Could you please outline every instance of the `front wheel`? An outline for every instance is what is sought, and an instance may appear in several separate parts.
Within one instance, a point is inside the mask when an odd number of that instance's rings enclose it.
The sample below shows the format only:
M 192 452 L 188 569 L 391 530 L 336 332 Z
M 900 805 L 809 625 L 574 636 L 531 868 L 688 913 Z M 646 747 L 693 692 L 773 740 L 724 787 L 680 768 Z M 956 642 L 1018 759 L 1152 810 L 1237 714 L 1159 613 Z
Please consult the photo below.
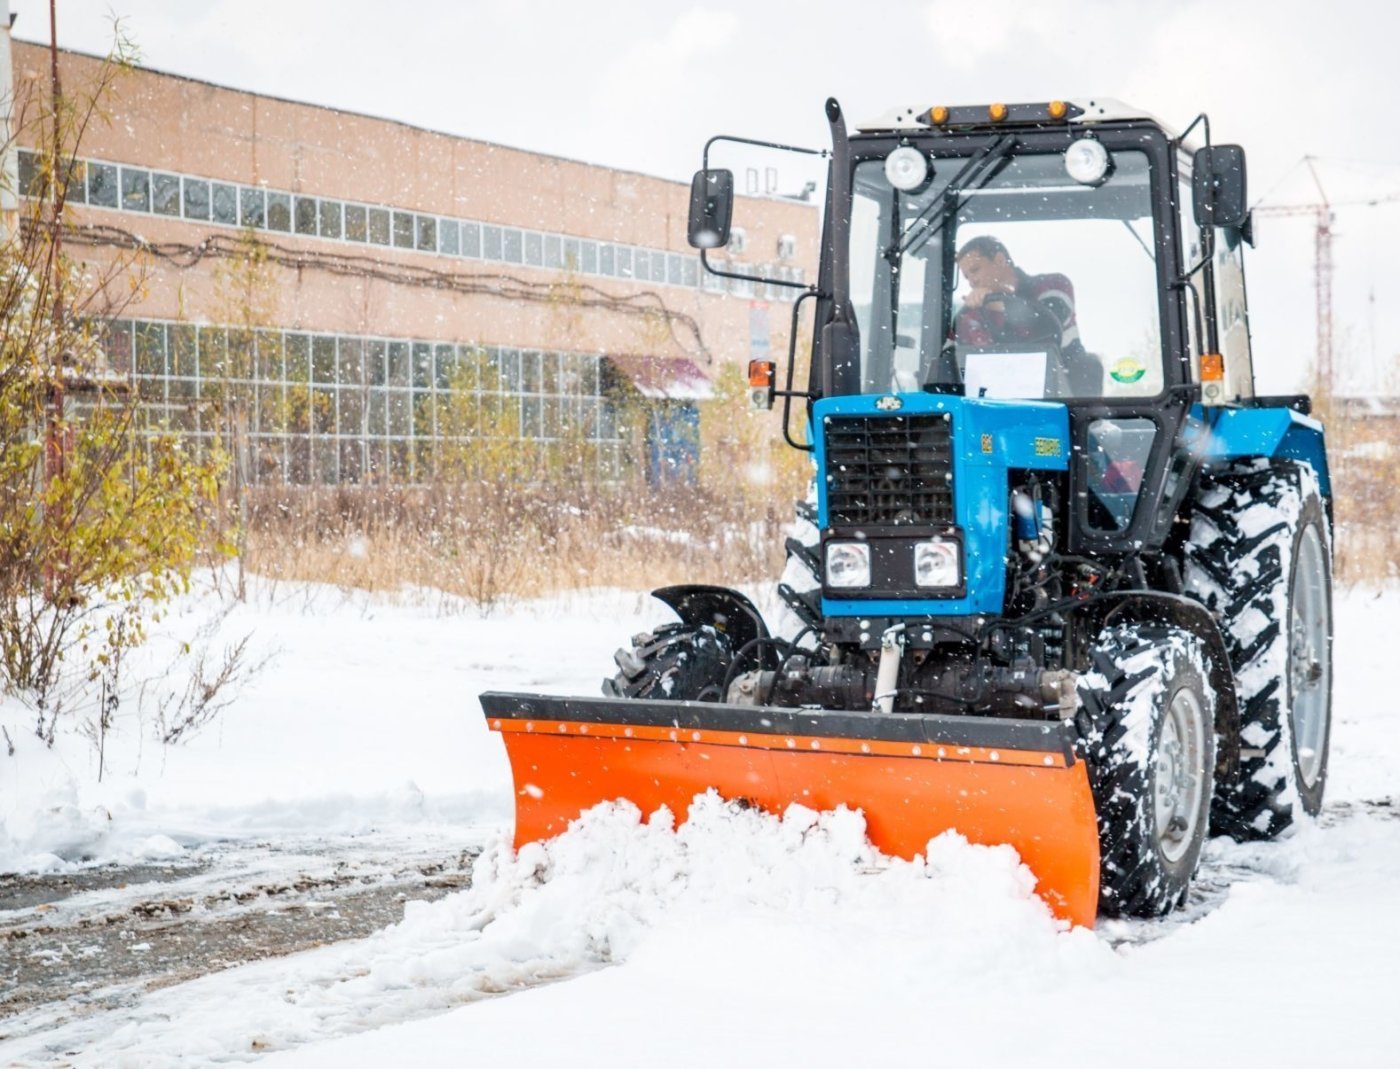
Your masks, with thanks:
M 682 624 L 670 624 L 634 637 L 630 648 L 618 649 L 614 656 L 619 672 L 603 682 L 603 694 L 609 697 L 685 701 L 722 701 L 722 689 L 734 657 L 728 638 L 709 625 L 695 628 Z
M 1203 643 L 1189 632 L 1167 627 L 1119 626 L 1103 632 L 1091 653 L 1091 669 L 1081 678 L 1078 726 L 1091 780 L 1100 833 L 1100 912 L 1109 916 L 1161 916 L 1183 901 L 1197 866 L 1208 830 L 1215 761 L 1214 701 Z

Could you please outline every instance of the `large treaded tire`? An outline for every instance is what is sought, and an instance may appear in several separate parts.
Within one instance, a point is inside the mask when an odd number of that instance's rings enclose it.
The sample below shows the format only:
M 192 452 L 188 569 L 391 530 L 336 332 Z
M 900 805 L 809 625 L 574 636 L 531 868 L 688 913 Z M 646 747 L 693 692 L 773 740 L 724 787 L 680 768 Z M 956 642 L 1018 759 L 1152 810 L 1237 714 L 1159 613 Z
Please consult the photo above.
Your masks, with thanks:
M 721 701 L 721 689 L 734 657 L 728 638 L 708 625 L 696 630 L 678 622 L 633 637 L 630 648 L 619 649 L 613 657 L 620 671 L 613 678 L 603 680 L 602 691 L 606 697 L 658 700 Z
M 1241 717 L 1241 763 L 1236 781 L 1218 785 L 1212 818 L 1213 830 L 1241 841 L 1275 838 L 1301 814 L 1315 815 L 1320 811 L 1325 786 L 1331 710 L 1331 593 L 1329 529 L 1316 475 L 1310 465 L 1256 461 L 1204 479 L 1195 506 L 1185 557 L 1186 592 L 1204 603 L 1215 616 L 1225 640 L 1234 675 Z M 1297 618 L 1294 613 L 1301 545 L 1310 536 L 1322 562 L 1327 641 L 1318 653 L 1303 652 L 1308 664 L 1295 660 Z M 1295 689 L 1322 687 L 1314 705 L 1313 736 L 1320 735 L 1320 747 L 1308 747 L 1311 782 L 1304 776 L 1294 727 Z M 1318 673 L 1294 682 L 1297 671 Z
M 1076 720 L 1096 808 L 1100 842 L 1100 913 L 1107 916 L 1159 917 L 1183 902 L 1207 838 L 1215 762 L 1214 703 L 1203 642 L 1187 631 L 1163 626 L 1117 626 L 1105 630 L 1094 643 L 1089 671 L 1081 676 Z

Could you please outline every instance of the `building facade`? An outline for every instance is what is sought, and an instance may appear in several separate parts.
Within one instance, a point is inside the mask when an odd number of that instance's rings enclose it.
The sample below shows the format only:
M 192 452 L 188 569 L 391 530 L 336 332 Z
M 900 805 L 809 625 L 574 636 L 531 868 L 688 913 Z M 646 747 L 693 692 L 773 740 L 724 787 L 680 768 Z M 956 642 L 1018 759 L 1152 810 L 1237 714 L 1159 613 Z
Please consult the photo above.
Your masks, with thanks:
M 794 288 L 776 284 L 808 282 L 816 254 L 817 212 L 813 203 L 774 197 L 745 206 L 748 232 L 718 259 L 774 281 L 765 285 L 706 274 L 685 240 L 689 185 L 424 130 L 391 121 L 239 91 L 146 69 L 121 73 L 106 107 L 112 122 L 90 124 L 71 164 L 64 249 L 97 269 L 134 254 L 139 279 L 114 291 L 103 313 L 108 370 L 133 381 L 151 427 L 169 426 L 199 437 L 221 433 L 236 408 L 253 481 L 299 483 L 424 481 L 441 466 L 445 450 L 459 453 L 484 438 L 583 443 L 603 472 L 618 472 L 630 458 L 616 418 L 619 396 L 644 397 L 657 413 L 694 404 L 722 363 L 786 348 Z M 38 114 L 48 91 L 49 50 L 16 40 L 12 55 L 17 100 Z M 40 194 L 43 170 L 34 126 L 17 125 L 16 179 L 21 196 Z M 102 59 L 63 50 L 58 58 L 64 95 L 80 95 L 98 80 Z

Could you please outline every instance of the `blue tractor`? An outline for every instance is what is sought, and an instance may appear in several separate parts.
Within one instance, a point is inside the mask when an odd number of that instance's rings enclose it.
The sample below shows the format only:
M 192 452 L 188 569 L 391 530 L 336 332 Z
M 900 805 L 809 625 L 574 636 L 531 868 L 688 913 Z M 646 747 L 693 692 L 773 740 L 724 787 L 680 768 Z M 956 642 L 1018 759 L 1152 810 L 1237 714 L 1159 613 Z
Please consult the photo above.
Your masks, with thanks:
M 1212 144 L 1204 116 L 1178 134 L 1145 113 L 1108 99 L 901 109 L 850 132 L 835 99 L 825 106 L 832 136 L 819 276 L 795 301 L 792 338 L 805 308 L 815 321 L 809 380 L 795 384 L 791 349 L 781 387 L 772 362 L 749 366 L 755 406 L 783 405 L 783 434 L 815 460 L 814 491 L 799 513 L 780 590 L 789 615 L 771 626 L 741 593 L 700 585 L 655 591 L 680 618 L 621 649 L 601 699 L 484 694 L 486 717 L 505 736 L 518 788 L 517 842 L 553 836 L 590 804 L 619 797 L 680 812 L 705 789 L 775 811 L 789 804 L 861 807 L 875 845 L 909 857 L 942 830 L 1017 847 L 1054 912 L 1081 925 L 1100 915 L 1161 915 L 1183 902 L 1208 833 L 1263 839 L 1320 808 L 1326 780 L 1331 698 L 1331 493 L 1323 433 L 1306 396 L 1255 396 L 1242 254 L 1252 240 L 1242 148 Z M 709 148 L 692 185 L 689 236 L 710 271 L 738 273 L 709 255 L 728 242 L 734 198 L 732 173 L 709 167 Z

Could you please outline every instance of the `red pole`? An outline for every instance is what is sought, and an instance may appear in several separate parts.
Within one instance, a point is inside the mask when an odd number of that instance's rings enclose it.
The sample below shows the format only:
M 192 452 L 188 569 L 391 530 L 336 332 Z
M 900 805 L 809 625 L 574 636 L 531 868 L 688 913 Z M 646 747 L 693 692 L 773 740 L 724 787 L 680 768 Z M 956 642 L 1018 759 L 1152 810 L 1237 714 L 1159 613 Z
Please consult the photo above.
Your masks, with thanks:
M 49 0 L 51 40 L 50 44 L 52 129 L 50 189 L 52 198 L 50 220 L 52 247 L 50 252 L 53 274 L 53 318 L 56 337 L 62 338 L 63 325 L 61 247 L 61 221 L 63 197 L 60 175 L 66 175 L 61 158 L 61 122 L 60 107 L 61 95 L 59 75 L 56 27 L 56 0 Z M 64 422 L 65 398 L 63 356 L 57 353 L 57 366 L 50 365 L 47 370 L 49 400 L 44 457 L 46 489 L 64 473 L 69 442 Z M 51 558 L 44 567 L 45 594 L 51 601 L 57 594 L 53 566 L 54 562 Z
M 49 0 L 51 40 L 50 47 L 51 75 L 52 149 L 50 185 L 52 198 L 50 223 L 51 227 L 54 298 L 53 313 L 56 336 L 61 338 L 63 326 L 61 248 L 63 192 L 60 175 L 67 176 L 61 156 L 61 118 L 60 111 L 61 93 L 59 73 L 56 26 L 56 0 Z M 50 431 L 45 448 L 51 477 L 62 475 L 65 467 L 66 445 L 62 429 L 65 405 L 65 392 L 63 356 L 58 354 L 58 366 L 50 368 Z

